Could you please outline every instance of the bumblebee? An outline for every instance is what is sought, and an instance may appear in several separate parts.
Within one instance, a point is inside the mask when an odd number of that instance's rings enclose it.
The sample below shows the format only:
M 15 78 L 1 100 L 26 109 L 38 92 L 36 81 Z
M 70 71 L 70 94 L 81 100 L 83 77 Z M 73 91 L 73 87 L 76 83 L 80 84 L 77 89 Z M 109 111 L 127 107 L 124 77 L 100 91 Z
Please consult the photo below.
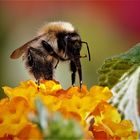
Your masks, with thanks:
M 15 50 L 10 56 L 12 59 L 16 59 L 22 56 L 26 67 L 32 75 L 33 75 L 39 85 L 39 81 L 43 79 L 47 80 L 51 80 L 53 79 L 54 71 L 58 65 L 59 61 L 70 61 L 70 69 L 72 73 L 71 76 L 72 81 L 72 85 L 76 84 L 75 83 L 75 79 L 76 73 L 78 71 L 80 85 L 80 89 L 81 89 L 82 83 L 82 71 L 80 59 L 87 56 L 81 56 L 80 54 L 81 48 L 83 43 L 86 44 L 88 53 L 89 60 L 90 62 L 90 53 L 89 49 L 88 44 L 87 42 L 82 41 L 80 36 L 71 23 L 67 22 L 63 22 L 59 21 L 60 22 L 51 22 L 43 26 L 39 31 L 37 37 L 34 38 Z

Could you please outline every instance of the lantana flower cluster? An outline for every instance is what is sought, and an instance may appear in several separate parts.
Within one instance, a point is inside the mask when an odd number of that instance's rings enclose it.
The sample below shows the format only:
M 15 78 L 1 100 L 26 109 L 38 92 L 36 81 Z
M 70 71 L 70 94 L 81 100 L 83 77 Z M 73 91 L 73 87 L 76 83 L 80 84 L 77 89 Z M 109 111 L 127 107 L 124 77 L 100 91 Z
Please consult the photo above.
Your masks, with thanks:
M 6 98 L 1 99 L 0 104 L 0 139 L 12 139 L 16 140 L 29 139 L 43 139 L 43 135 L 37 125 L 33 123 L 29 120 L 29 113 L 36 113 L 35 100 L 38 97 L 43 103 L 52 113 L 57 111 L 61 113 L 66 118 L 70 118 L 74 119 L 79 122 L 82 126 L 84 130 L 85 134 L 83 139 L 92 139 L 96 140 L 103 139 L 119 140 L 124 139 L 138 139 L 138 133 L 134 130 L 132 122 L 129 120 L 122 120 L 120 115 L 116 108 L 109 104 L 108 101 L 112 96 L 112 94 L 108 87 L 92 86 L 89 91 L 84 84 L 81 90 L 77 87 L 71 87 L 66 90 L 64 90 L 58 82 L 50 80 L 42 80 L 39 87 L 33 80 L 29 80 L 23 82 L 18 86 L 14 88 L 8 87 L 3 87 L 4 91 L 7 96 Z

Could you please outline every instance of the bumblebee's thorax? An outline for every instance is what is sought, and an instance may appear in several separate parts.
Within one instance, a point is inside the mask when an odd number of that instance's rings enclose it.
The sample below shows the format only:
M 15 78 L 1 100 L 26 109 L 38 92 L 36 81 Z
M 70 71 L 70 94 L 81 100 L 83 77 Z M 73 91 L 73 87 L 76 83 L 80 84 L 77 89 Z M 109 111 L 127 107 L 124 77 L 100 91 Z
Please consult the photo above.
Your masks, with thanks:
M 59 41 L 58 34 L 61 33 L 74 32 L 75 30 L 71 23 L 67 22 L 63 22 L 60 21 L 56 22 L 51 22 L 47 24 L 46 24 L 40 29 L 38 33 L 39 35 L 44 34 L 46 35 L 46 40 L 45 38 L 46 42 L 47 42 L 52 46 L 53 46 L 54 51 L 59 54 L 62 55 L 63 53 L 63 47 L 59 46 L 58 43 L 59 42 L 58 39 Z

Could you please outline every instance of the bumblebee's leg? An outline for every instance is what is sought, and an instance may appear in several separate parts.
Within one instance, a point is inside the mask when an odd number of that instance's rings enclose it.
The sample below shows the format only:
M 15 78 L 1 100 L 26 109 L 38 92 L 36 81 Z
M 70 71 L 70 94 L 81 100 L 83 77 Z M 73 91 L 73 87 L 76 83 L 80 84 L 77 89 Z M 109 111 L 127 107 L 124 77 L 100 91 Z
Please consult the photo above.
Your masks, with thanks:
M 39 92 L 40 80 L 36 80 L 36 82 L 35 82 L 37 85 L 38 86 L 37 89 Z
M 56 69 L 59 62 L 59 59 L 57 59 L 57 62 L 54 68 Z
M 43 41 L 41 42 L 46 51 L 51 55 L 54 53 L 55 53 L 53 49 L 50 44 L 48 44 L 45 40 L 41 40 Z
M 40 80 L 36 80 L 35 84 L 36 83 L 39 87 L 40 85 Z
M 77 71 L 75 63 L 72 61 L 70 61 L 70 68 L 72 72 L 71 77 L 73 87 L 75 83 L 76 69 Z
M 78 68 L 79 79 L 80 85 L 80 89 L 81 91 L 82 83 L 82 69 L 80 68 Z
M 45 49 L 48 53 L 50 55 L 56 58 L 56 59 L 60 59 L 60 60 L 65 61 L 69 60 L 71 59 L 67 58 L 66 59 L 60 56 L 53 50 L 52 46 L 45 41 L 46 40 L 42 40 L 42 44 Z M 59 60 L 58 61 L 59 64 Z M 57 65 L 56 66 L 57 68 Z
M 82 72 L 80 59 L 75 59 L 75 64 L 78 71 L 79 79 L 80 86 L 80 90 L 81 90 L 82 84 Z

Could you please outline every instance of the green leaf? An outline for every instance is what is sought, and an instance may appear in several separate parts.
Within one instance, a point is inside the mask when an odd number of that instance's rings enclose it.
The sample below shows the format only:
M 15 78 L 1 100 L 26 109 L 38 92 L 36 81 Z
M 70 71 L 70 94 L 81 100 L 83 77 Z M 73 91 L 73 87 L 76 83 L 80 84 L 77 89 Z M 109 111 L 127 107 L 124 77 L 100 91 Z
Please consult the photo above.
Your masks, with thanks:
M 112 89 L 113 95 L 113 96 L 110 102 L 119 109 L 119 110 L 124 118 L 127 119 L 131 120 L 134 125 L 134 127 L 139 133 L 140 131 L 140 119 L 138 109 L 138 97 L 140 86 L 140 43 L 138 43 L 132 48 L 128 51 L 119 55 L 117 55 L 111 58 L 105 60 L 104 64 L 103 64 L 99 70 L 99 84 L 103 86 L 107 86 Z
M 99 75 L 99 85 L 104 86 L 109 86 L 107 87 L 111 88 L 116 84 L 118 83 L 120 79 L 126 72 L 130 72 L 134 69 L 140 65 L 140 43 L 137 44 L 132 48 L 128 51 L 119 55 L 117 55 L 113 57 L 106 59 L 104 63 L 98 71 Z

